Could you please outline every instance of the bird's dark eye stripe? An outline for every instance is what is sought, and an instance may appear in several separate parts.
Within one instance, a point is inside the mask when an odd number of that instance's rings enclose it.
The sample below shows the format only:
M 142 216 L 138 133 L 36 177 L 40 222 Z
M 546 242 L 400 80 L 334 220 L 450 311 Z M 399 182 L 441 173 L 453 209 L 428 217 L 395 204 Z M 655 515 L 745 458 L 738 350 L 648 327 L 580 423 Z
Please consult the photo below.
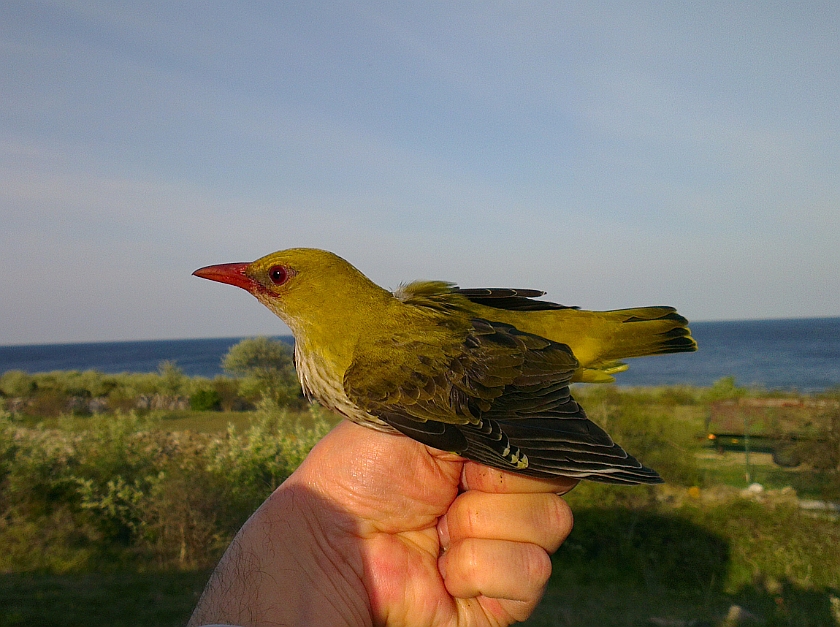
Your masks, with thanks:
M 275 285 L 281 285 L 287 281 L 289 277 L 289 272 L 285 267 L 281 265 L 277 265 L 270 268 L 268 273 L 271 280 Z

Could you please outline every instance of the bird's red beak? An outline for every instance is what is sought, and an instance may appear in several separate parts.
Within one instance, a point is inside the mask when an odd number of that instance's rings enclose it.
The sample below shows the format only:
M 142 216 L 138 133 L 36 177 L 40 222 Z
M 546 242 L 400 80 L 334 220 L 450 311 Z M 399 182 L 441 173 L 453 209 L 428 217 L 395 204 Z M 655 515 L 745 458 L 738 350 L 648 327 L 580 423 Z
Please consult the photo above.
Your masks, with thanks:
M 228 263 L 203 267 L 193 272 L 194 276 L 232 285 L 236 286 L 251 292 L 255 286 L 255 282 L 245 274 L 245 269 L 251 264 L 247 263 Z

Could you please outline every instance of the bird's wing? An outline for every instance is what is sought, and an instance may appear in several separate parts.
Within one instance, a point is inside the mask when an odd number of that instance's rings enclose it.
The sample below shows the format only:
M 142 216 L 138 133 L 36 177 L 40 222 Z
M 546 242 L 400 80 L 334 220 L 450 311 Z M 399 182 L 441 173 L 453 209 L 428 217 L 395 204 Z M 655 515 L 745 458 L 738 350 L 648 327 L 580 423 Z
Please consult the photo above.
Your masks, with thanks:
M 345 373 L 344 388 L 351 401 L 408 436 L 423 443 L 495 467 L 543 477 L 561 475 L 617 483 L 660 483 L 659 476 L 630 456 L 599 427 L 590 421 L 571 395 L 568 383 L 579 364 L 568 347 L 503 323 L 473 319 L 465 336 L 445 342 L 395 337 L 369 348 Z
M 572 307 L 548 301 L 533 300 L 534 298 L 542 296 L 546 293 L 540 290 L 526 289 L 500 288 L 460 288 L 454 287 L 451 292 L 461 295 L 476 304 L 494 308 L 515 311 L 536 311 L 566 309 L 578 309 L 578 307 Z
M 533 300 L 544 295 L 543 291 L 531 289 L 501 288 L 460 288 L 451 283 L 440 281 L 416 281 L 402 286 L 394 294 L 401 301 L 418 306 L 443 310 L 450 309 L 459 302 L 453 296 L 460 297 L 475 304 L 500 309 L 515 311 L 537 311 L 567 309 L 580 309 L 548 301 Z

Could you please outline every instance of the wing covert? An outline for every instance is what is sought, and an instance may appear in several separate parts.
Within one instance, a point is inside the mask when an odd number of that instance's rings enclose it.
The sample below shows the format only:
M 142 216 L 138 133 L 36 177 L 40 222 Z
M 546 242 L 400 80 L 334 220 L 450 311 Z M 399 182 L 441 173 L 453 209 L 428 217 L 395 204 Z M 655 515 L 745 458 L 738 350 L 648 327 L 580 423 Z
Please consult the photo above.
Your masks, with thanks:
M 627 454 L 606 432 L 588 419 L 584 411 L 571 395 L 569 383 L 579 363 L 568 346 L 521 331 L 510 325 L 482 319 L 472 319 L 468 331 L 457 341 L 441 344 L 415 340 L 382 346 L 377 361 L 360 360 L 349 368 L 345 377 L 345 390 L 350 400 L 406 435 L 435 448 L 452 452 L 487 465 L 539 477 L 560 475 L 621 483 L 661 482 L 658 475 Z
M 472 302 L 484 306 L 515 311 L 538 311 L 564 309 L 578 309 L 578 307 L 572 307 L 548 301 L 533 300 L 544 295 L 545 291 L 529 289 L 499 288 L 461 288 L 453 287 L 451 292 L 463 296 Z

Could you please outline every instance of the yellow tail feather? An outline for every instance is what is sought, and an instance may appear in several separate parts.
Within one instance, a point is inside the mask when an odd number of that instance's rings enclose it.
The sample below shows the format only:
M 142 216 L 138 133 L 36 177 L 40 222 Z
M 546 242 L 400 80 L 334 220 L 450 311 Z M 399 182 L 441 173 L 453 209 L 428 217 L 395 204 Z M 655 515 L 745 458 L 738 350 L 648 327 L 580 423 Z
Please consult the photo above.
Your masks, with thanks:
M 574 380 L 584 382 L 609 382 L 614 380 L 613 374 L 626 370 L 628 366 L 617 360 L 652 355 L 695 351 L 698 347 L 687 326 L 688 321 L 670 307 L 646 307 L 600 312 L 581 312 L 595 315 L 587 327 L 586 337 L 579 350 L 575 350 L 575 341 L 568 342 L 581 364 L 581 369 L 576 375 Z

